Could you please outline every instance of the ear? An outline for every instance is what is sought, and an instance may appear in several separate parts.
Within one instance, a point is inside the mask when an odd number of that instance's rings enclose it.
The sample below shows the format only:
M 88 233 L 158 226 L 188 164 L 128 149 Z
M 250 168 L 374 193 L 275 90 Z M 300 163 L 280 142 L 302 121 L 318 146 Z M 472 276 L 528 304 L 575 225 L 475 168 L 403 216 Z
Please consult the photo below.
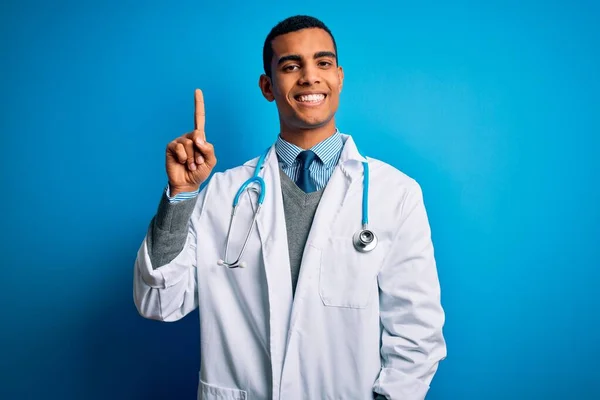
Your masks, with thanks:
M 341 93 L 343 85 L 344 78 L 344 74 L 342 66 L 338 67 L 338 78 L 340 83 L 339 84 L 339 93 Z
M 260 87 L 262 93 L 266 100 L 270 102 L 274 101 L 275 97 L 273 93 L 273 89 L 271 80 L 266 74 L 262 74 L 259 79 L 259 89 Z

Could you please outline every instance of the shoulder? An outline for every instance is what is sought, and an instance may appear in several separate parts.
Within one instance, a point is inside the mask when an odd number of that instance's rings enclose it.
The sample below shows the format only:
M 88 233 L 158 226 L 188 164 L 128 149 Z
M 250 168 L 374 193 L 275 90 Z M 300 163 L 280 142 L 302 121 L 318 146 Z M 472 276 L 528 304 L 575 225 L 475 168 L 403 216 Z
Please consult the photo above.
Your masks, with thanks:
M 376 215 L 379 211 L 379 218 L 383 221 L 392 221 L 399 226 L 405 218 L 416 210 L 425 210 L 425 201 L 422 188 L 419 182 L 411 176 L 390 164 L 386 162 L 373 158 L 367 157 L 370 168 L 370 175 L 369 179 L 371 196 L 378 211 L 375 211 Z
M 202 200 L 197 202 L 197 212 L 201 212 L 208 207 L 212 212 L 221 209 L 215 205 L 230 204 L 241 186 L 247 179 L 253 175 L 258 156 L 242 164 L 219 171 L 214 171 L 209 179 L 204 186 L 200 193 L 200 199 Z
M 421 189 L 419 184 L 416 179 L 392 165 L 379 159 L 371 157 L 366 157 L 369 164 L 370 182 L 372 185 L 390 189 L 396 188 L 397 189 L 403 189 L 420 191 Z
M 237 166 L 231 167 L 221 171 L 214 172 L 210 180 L 209 185 L 213 187 L 227 187 L 231 185 L 235 185 L 239 186 L 241 181 L 242 182 L 249 178 L 253 173 L 260 157 L 254 157 Z

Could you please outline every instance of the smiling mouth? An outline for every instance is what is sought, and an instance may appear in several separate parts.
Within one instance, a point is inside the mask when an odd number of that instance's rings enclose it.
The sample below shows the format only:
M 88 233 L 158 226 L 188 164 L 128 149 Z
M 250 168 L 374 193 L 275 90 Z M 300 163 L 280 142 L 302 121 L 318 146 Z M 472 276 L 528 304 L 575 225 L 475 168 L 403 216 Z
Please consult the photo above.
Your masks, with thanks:
M 300 103 L 308 105 L 314 105 L 322 103 L 326 97 L 326 94 L 320 93 L 318 94 L 314 94 L 298 95 L 294 96 L 295 100 L 299 102 Z

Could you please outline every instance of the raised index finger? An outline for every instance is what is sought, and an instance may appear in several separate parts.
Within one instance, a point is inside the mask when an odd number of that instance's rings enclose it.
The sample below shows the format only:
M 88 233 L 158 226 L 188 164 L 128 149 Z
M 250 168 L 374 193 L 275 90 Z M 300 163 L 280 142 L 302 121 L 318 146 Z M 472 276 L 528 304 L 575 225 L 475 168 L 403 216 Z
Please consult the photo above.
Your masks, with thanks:
M 205 113 L 203 93 L 200 89 L 195 89 L 195 120 L 194 129 L 204 132 L 205 122 Z

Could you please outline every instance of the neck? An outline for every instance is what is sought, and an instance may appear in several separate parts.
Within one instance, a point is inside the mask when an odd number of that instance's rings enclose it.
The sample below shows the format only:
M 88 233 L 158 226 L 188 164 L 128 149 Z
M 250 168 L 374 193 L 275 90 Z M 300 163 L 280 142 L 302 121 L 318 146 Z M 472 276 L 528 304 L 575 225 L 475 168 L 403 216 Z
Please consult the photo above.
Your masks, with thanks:
M 309 149 L 333 135 L 336 130 L 334 123 L 322 127 L 309 129 L 285 129 L 282 127 L 280 135 L 285 140 L 303 149 Z

